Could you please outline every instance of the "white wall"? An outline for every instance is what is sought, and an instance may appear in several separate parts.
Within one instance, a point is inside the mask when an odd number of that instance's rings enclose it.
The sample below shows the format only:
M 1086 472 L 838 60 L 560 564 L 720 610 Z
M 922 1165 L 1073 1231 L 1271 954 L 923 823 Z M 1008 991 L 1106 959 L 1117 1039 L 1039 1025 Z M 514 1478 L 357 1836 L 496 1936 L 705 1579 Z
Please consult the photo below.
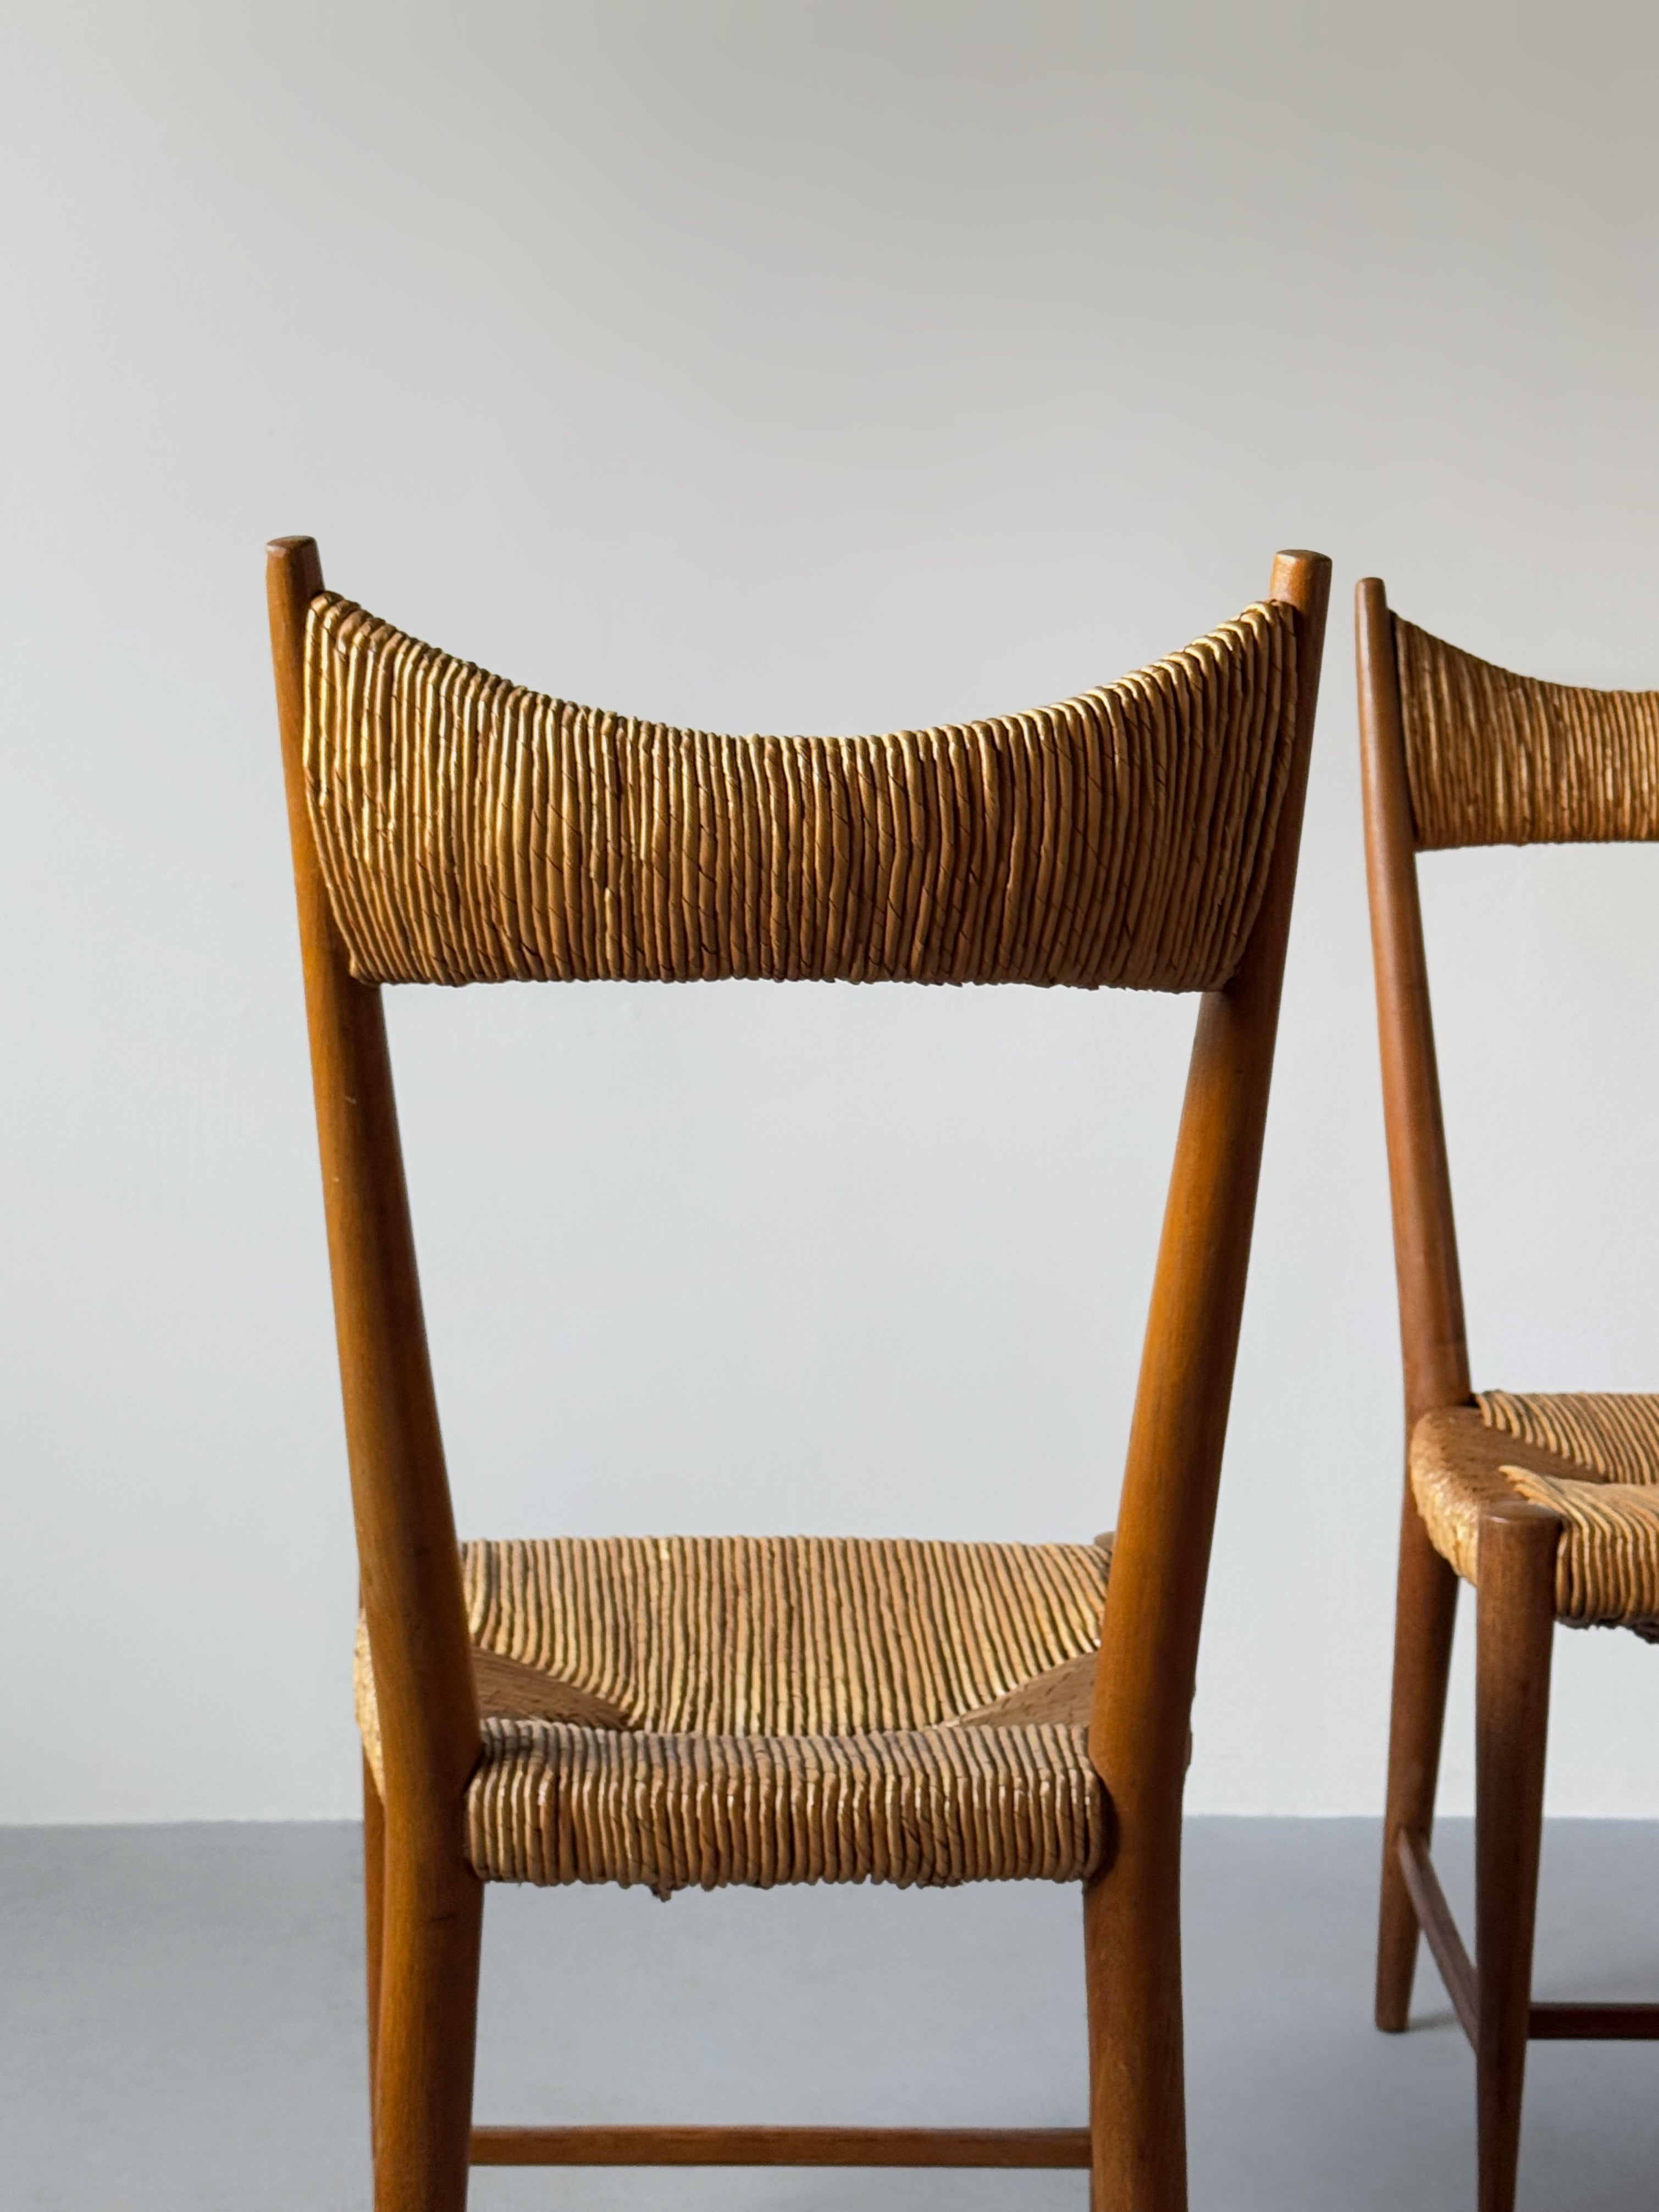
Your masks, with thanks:
M 3 721 L 6 1468 L 0 1561 L 0 1820 L 343 1814 L 356 1788 L 345 1672 L 355 1589 L 262 603 L 262 541 L 314 531 L 331 580 L 409 628 L 538 687 L 714 726 L 848 731 L 1046 701 L 1169 649 L 1259 593 L 1280 543 L 1330 550 L 1338 592 L 1202 1675 L 1191 1802 L 1204 1810 L 1351 1812 L 1379 1805 L 1398 1476 L 1397 1361 L 1360 859 L 1347 607 L 1355 576 L 1376 570 L 1412 617 L 1498 660 L 1568 680 L 1659 681 L 1659 325 L 1652 104 L 1659 19 L 1641 7 L 910 2 L 250 7 L 157 3 L 9 10 L 0 94 L 4 204 Z M 394 1006 L 413 1188 L 461 1524 L 475 1533 L 748 1527 L 1060 1537 L 1109 1522 L 1192 1007 L 1122 997 L 738 987 L 406 994 Z M 1656 854 L 1642 850 L 1435 857 L 1424 867 L 1478 1376 L 1519 1388 L 1655 1385 Z M 1602 1635 L 1560 1639 L 1552 1793 L 1558 1810 L 1659 1814 L 1647 1650 Z M 1466 1685 L 1453 1724 L 1452 1789 L 1468 1796 Z

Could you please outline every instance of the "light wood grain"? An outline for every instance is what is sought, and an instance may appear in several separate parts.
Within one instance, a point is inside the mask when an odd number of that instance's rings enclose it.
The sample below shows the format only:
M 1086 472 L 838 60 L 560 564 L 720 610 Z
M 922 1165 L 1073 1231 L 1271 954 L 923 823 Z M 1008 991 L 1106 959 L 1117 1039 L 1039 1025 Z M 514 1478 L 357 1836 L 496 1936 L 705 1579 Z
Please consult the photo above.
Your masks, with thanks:
M 475 2128 L 471 2159 L 478 2166 L 613 2166 L 943 2167 L 1018 2170 L 1087 2168 L 1091 2155 L 1087 2130 L 667 2126 Z
M 1085 1888 L 1085 1960 L 1091 2030 L 1093 2212 L 1182 2212 L 1187 2191 L 1180 1952 L 1181 1809 L 1201 1615 L 1249 1260 L 1328 598 L 1330 563 L 1315 554 L 1279 555 L 1270 595 L 1297 609 L 1299 666 L 1297 744 L 1266 892 L 1252 939 L 1235 977 L 1200 1005 L 1145 1340 L 1108 1591 L 1090 1743 L 1115 1813 L 1118 1837 L 1111 1865 Z
M 1421 922 L 1391 612 L 1380 580 L 1364 579 L 1356 589 L 1357 647 L 1365 846 L 1403 1362 L 1406 1441 L 1423 1413 L 1468 1401 L 1470 1385 L 1463 1306 Z M 1387 2032 L 1406 2028 L 1417 1951 L 1418 1922 L 1403 1881 L 1398 1848 L 1401 1833 L 1431 1836 L 1455 1620 L 1457 1577 L 1436 1550 L 1418 1512 L 1407 1473 L 1402 1482 L 1392 1707 L 1380 1901 L 1376 2021 Z
M 1445 1897 L 1424 1838 L 1402 1830 L 1396 1844 L 1402 1876 L 1413 1905 L 1459 2021 L 1472 2046 L 1478 2044 L 1479 1990 L 1476 1973 Z
M 362 1593 L 375 1659 L 386 1812 L 380 2016 L 376 2045 L 375 2212 L 461 2212 L 465 2198 L 482 1887 L 464 1855 L 462 1803 L 481 1743 L 455 1534 L 430 1374 L 380 992 L 354 981 L 328 908 L 310 829 L 303 769 L 305 620 L 323 580 L 313 540 L 277 540 L 269 550 L 268 592 Z
M 1516 2197 L 1527 2043 L 1529 2033 L 1534 1929 L 1542 1820 L 1551 1658 L 1555 1624 L 1555 1559 L 1561 1526 L 1543 1507 L 1516 1501 L 1492 1507 L 1481 1518 L 1476 1633 L 1476 1959 L 1479 1980 L 1477 2086 L 1480 2212 L 1511 2212 Z

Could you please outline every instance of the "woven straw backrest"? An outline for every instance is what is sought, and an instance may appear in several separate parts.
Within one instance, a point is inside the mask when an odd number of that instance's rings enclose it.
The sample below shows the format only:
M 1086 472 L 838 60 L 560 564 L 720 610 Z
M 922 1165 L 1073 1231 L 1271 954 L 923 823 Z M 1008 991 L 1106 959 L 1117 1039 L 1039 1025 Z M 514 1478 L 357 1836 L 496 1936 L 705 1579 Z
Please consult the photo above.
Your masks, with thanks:
M 1395 615 L 1393 618 L 1406 757 L 1416 842 L 1420 850 L 1505 843 L 1638 841 L 1659 839 L 1659 692 L 1603 691 L 1541 682 L 1499 669 L 1420 630 Z
M 371 982 L 756 978 L 1214 988 L 1231 978 L 1248 943 L 1264 888 L 1296 732 L 1296 613 L 1280 601 L 1258 605 L 1187 649 L 1120 682 L 1036 712 L 960 726 L 851 739 L 711 736 L 580 708 L 514 686 L 410 638 L 335 594 L 319 593 L 307 617 L 304 760 L 311 818 L 331 907 L 356 977 Z

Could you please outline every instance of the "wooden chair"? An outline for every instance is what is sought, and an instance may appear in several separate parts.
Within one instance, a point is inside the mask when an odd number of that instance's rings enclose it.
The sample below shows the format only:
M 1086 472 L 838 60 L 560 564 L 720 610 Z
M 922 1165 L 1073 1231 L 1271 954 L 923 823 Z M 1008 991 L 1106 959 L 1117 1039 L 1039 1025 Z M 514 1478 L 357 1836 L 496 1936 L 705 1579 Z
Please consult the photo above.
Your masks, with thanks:
M 1407 1440 L 1376 1984 L 1376 2025 L 1389 2033 L 1406 2029 L 1420 1927 L 1477 2057 L 1480 2212 L 1510 2212 L 1515 2194 L 1528 2039 L 1659 2037 L 1659 2005 L 1534 2004 L 1529 1993 L 1553 1625 L 1619 1624 L 1659 1641 L 1659 1395 L 1472 1393 L 1416 878 L 1417 852 L 1466 846 L 1659 838 L 1659 694 L 1598 692 L 1522 678 L 1474 659 L 1391 614 L 1379 580 L 1357 586 L 1358 677 L 1368 868 L 1402 1343 Z M 1458 1577 L 1476 1588 L 1477 1688 L 1476 1957 L 1471 1964 L 1437 1881 L 1429 1853 Z
M 1091 2166 L 1098 2212 L 1174 2212 L 1186 2202 L 1178 1893 L 1182 1802 L 1199 1629 L 1254 1209 L 1328 590 L 1327 561 L 1279 555 L 1268 599 L 1179 655 L 1050 710 L 970 726 L 860 740 L 717 738 L 592 713 L 516 689 L 416 642 L 324 589 L 316 544 L 298 538 L 269 549 L 269 592 L 361 1576 L 368 1981 L 376 2212 L 451 2212 L 465 2201 L 469 2163 Z M 682 980 L 725 976 L 1133 986 L 1202 993 L 1114 1544 L 996 1545 L 793 1539 L 457 1543 L 426 1347 L 379 987 L 507 978 Z M 1081 1883 L 1091 2064 L 1088 2129 L 472 2127 L 471 2105 L 482 1900 L 486 1881 L 643 1882 L 656 1889 L 822 1880 L 938 1884 L 1018 1876 Z

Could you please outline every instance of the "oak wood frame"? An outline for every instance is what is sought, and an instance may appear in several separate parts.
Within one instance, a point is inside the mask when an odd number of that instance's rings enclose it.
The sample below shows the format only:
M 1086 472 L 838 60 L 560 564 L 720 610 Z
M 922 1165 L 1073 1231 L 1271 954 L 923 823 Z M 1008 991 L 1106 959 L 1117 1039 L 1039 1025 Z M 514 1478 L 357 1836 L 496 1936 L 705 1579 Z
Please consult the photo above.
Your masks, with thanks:
M 384 1754 L 385 1806 L 367 1778 L 365 1837 L 375 2212 L 460 2212 L 470 2163 L 782 2163 L 1089 2166 L 1094 2212 L 1184 2212 L 1187 2199 L 1179 1918 L 1182 1802 L 1201 1611 L 1245 1285 L 1328 599 L 1330 562 L 1314 553 L 1277 556 L 1269 595 L 1297 608 L 1297 718 L 1289 777 L 1261 912 L 1236 975 L 1202 998 L 1162 1234 L 1127 1455 L 1089 1744 L 1115 1817 L 1111 1863 L 1084 1889 L 1084 1929 L 1090 2045 L 1089 2130 L 472 2129 L 471 2108 L 483 1887 L 464 1854 L 464 1799 L 481 1747 L 453 1516 L 434 1399 L 380 990 L 355 981 L 328 907 L 310 827 L 303 770 L 305 620 L 323 578 L 314 540 L 289 538 L 268 548 L 268 592 L 362 1597 L 374 1665 Z
M 930 2129 L 893 2127 L 693 2126 L 637 2125 L 520 2128 L 482 2127 L 472 2130 L 471 2161 L 474 2166 L 809 2166 L 1022 2170 L 1088 2169 L 1091 2160 L 1088 2129 Z
M 1530 2038 L 1659 2038 L 1659 2006 L 1532 2005 L 1530 1984 L 1560 1520 L 1545 1508 L 1517 1500 L 1489 1507 L 1480 1522 L 1476 1590 L 1477 1961 L 1471 1963 L 1435 1873 L 1430 1850 L 1457 1594 L 1457 1575 L 1432 1546 L 1407 1476 L 1402 1508 L 1376 1992 L 1376 2024 L 1390 2033 L 1407 2028 L 1419 1930 L 1427 1939 L 1459 2018 L 1476 2051 L 1480 2212 L 1512 2212 L 1516 2178 L 1526 2045 Z M 1423 1415 L 1473 1403 L 1457 1247 L 1425 953 L 1393 620 L 1381 580 L 1370 578 L 1356 586 L 1357 656 L 1366 856 L 1401 1340 L 1407 1445 Z M 1506 1437 L 1493 1450 L 1499 1462 L 1564 1473 L 1555 1456 Z

